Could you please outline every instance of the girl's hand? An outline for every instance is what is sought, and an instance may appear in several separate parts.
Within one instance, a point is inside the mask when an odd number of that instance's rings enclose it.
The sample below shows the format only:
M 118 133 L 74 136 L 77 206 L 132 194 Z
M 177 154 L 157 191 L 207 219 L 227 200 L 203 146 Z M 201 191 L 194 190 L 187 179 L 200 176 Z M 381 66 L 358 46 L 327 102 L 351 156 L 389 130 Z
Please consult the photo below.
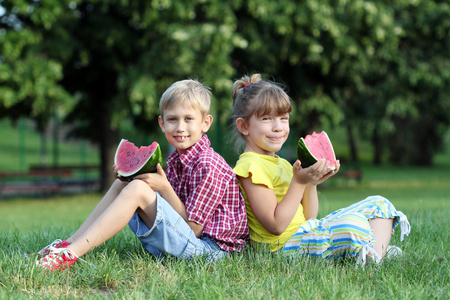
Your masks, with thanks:
M 309 183 L 317 185 L 321 183 L 331 176 L 335 174 L 339 168 L 339 161 L 335 171 L 331 171 L 329 168 L 329 162 L 324 159 L 319 159 L 316 163 L 306 168 L 301 168 L 301 161 L 299 160 L 296 161 L 293 166 L 293 172 L 294 176 L 293 179 L 297 182 L 301 184 L 307 184 Z
M 157 173 L 146 173 L 135 176 L 134 179 L 138 179 L 143 181 L 149 185 L 152 190 L 157 191 L 161 191 L 167 188 L 171 188 L 170 184 L 162 167 L 159 163 L 157 166 Z
M 313 184 L 318 185 L 322 183 L 332 176 L 333 176 L 339 171 L 340 167 L 340 161 L 338 160 L 336 160 L 335 166 L 336 166 L 335 170 L 332 170 L 328 169 L 328 173 L 326 173 L 323 177 L 316 181 L 310 183 Z

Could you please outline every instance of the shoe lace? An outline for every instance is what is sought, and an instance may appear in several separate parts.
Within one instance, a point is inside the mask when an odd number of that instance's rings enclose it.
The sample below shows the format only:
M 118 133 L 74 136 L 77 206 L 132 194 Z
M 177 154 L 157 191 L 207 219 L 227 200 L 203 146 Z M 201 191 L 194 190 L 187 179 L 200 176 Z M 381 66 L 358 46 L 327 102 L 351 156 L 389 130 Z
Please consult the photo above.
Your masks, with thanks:
M 47 253 L 50 249 L 51 248 L 55 248 L 57 245 L 62 243 L 62 240 L 61 239 L 57 239 L 50 244 L 46 246 L 38 252 L 39 255 L 43 255 Z
M 381 258 L 378 254 L 371 246 L 367 245 L 366 245 L 362 247 L 358 254 L 358 257 L 356 263 L 357 266 L 361 266 L 364 268 L 365 264 L 366 266 L 367 257 L 370 255 L 374 260 L 376 264 L 379 264 L 381 262 Z
M 64 260 L 62 256 L 64 255 L 70 259 L 70 260 L 77 259 L 78 261 L 82 261 L 82 262 L 86 263 L 88 262 L 79 257 L 71 250 L 67 248 L 58 248 L 56 249 L 60 252 L 58 255 L 58 259 L 62 262 L 64 262 Z
M 61 248 L 59 252 L 56 256 L 55 259 L 57 259 L 62 263 L 66 260 L 62 257 L 64 256 L 68 258 L 70 260 L 78 259 L 78 258 L 70 249 L 66 248 Z
M 67 248 L 61 248 L 49 247 L 49 249 L 50 253 L 45 257 L 40 260 L 39 263 L 40 264 L 44 266 L 52 266 L 52 262 L 56 263 L 60 265 L 65 262 L 64 256 L 68 258 L 69 260 L 73 260 L 76 259 L 85 263 L 87 263 L 86 261 L 80 258 L 71 250 Z
M 411 228 L 408 220 L 406 215 L 401 212 L 399 212 L 400 220 L 401 235 L 400 240 L 403 241 L 405 235 L 409 236 Z

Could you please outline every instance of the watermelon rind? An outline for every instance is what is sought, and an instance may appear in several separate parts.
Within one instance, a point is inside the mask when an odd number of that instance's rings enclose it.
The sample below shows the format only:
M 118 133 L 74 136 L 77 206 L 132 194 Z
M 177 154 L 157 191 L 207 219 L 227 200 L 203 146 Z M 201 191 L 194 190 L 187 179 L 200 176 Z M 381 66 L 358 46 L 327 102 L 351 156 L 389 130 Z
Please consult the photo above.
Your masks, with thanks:
M 158 163 L 162 165 L 162 155 L 161 151 L 160 146 L 158 143 L 153 153 L 148 157 L 146 162 L 144 163 L 140 169 L 133 171 L 127 173 L 120 170 L 117 171 L 118 175 L 122 177 L 127 178 L 133 177 L 141 174 L 148 173 L 153 173 L 157 171 L 156 167 Z M 114 162 L 117 166 L 118 153 L 122 143 L 129 142 L 128 140 L 124 139 L 122 139 L 118 146 L 115 155 Z
M 312 165 L 318 161 L 318 160 L 310 151 L 307 146 L 305 142 L 305 141 L 304 137 L 300 138 L 297 147 L 297 156 L 298 158 L 301 162 L 301 166 L 305 168 L 306 168 Z M 336 160 L 335 154 L 330 140 L 328 136 L 325 131 L 321 131 L 327 139 L 331 147 L 331 150 L 333 153 L 334 160 Z M 331 170 L 335 170 L 336 168 L 334 165 L 331 169 Z

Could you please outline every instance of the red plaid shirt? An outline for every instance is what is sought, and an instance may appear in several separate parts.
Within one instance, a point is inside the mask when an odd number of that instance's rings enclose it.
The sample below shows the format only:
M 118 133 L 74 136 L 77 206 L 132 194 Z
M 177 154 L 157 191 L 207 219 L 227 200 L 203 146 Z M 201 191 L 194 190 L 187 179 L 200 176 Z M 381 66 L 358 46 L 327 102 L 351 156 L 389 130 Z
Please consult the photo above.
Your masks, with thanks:
M 249 234 L 245 206 L 245 201 L 239 189 L 238 181 L 234 172 L 222 157 L 211 148 L 209 138 L 204 134 L 201 139 L 180 156 L 176 150 L 167 158 L 167 178 L 178 196 L 185 205 L 189 220 L 204 226 L 203 234 L 213 238 L 221 249 L 228 251 L 239 251 L 243 249 L 244 242 L 248 239 Z

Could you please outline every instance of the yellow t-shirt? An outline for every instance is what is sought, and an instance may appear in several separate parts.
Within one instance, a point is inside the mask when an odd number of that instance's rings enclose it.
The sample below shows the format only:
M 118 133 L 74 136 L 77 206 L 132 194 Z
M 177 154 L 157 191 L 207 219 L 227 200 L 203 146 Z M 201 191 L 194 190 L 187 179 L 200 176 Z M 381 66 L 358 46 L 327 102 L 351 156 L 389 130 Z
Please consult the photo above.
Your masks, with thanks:
M 288 161 L 277 156 L 274 157 L 250 152 L 241 154 L 233 170 L 239 176 L 246 178 L 251 176 L 253 184 L 260 184 L 264 185 L 268 188 L 274 190 L 278 203 L 282 200 L 288 189 L 293 175 L 292 166 Z M 268 244 L 273 252 L 283 247 L 286 242 L 297 230 L 305 221 L 302 205 L 299 205 L 298 209 L 293 219 L 285 231 L 281 235 L 277 236 L 270 233 L 264 228 L 254 215 L 249 204 L 247 196 L 240 183 L 239 183 L 245 199 L 251 241 L 261 244 Z

